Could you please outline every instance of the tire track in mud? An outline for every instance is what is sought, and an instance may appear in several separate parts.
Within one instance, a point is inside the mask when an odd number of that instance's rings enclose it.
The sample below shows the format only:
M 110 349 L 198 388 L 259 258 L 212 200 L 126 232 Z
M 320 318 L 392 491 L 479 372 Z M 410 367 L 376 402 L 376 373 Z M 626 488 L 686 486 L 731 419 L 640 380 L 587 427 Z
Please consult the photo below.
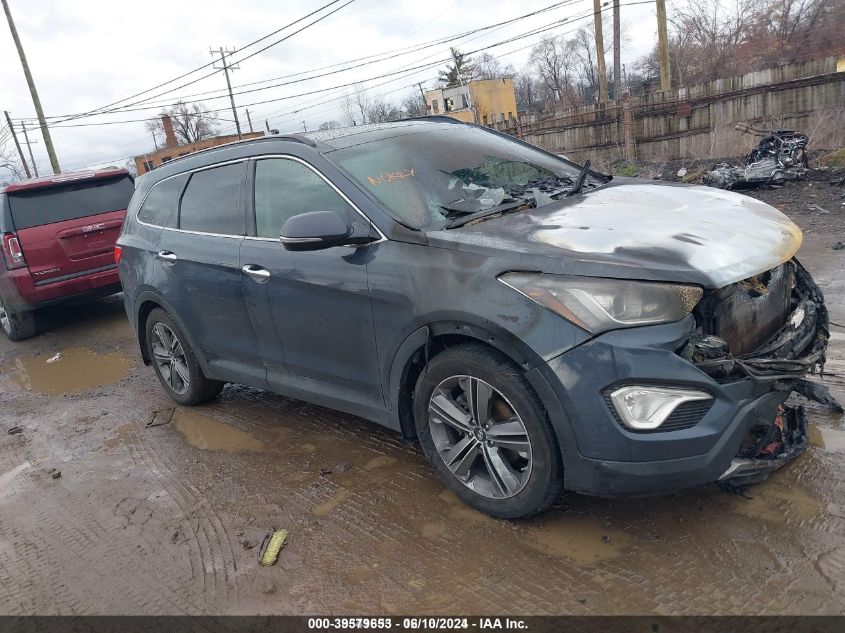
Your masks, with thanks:
M 180 524 L 189 544 L 192 576 L 201 582 L 204 612 L 224 612 L 227 607 L 239 605 L 239 591 L 236 574 L 237 570 L 233 548 L 221 520 L 202 493 L 195 486 L 181 483 L 164 462 L 152 442 L 159 443 L 159 439 L 150 434 L 140 437 L 138 431 L 132 431 L 129 435 L 131 446 L 145 467 L 155 478 L 175 504 L 183 518 Z

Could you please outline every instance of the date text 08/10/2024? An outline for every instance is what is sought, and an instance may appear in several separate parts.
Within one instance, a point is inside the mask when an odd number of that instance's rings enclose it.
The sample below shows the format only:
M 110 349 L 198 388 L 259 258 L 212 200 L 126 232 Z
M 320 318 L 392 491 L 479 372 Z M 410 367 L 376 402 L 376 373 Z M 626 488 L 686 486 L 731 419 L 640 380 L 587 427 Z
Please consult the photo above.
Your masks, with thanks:
M 475 618 L 447 617 L 406 617 L 401 619 L 395 619 L 388 617 L 363 617 L 341 618 L 309 618 L 307 624 L 309 630 L 350 630 L 354 629 L 387 630 L 395 627 L 404 630 L 446 630 L 459 629 L 466 630 L 470 629 L 485 630 L 524 630 L 528 628 L 527 623 L 523 619 L 513 618 L 481 617 Z

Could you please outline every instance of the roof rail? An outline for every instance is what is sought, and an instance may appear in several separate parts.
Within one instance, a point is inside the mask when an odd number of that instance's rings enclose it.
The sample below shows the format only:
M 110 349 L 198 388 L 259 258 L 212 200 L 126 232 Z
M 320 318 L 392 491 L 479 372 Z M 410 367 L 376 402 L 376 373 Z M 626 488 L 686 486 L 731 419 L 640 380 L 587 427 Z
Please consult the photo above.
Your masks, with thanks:
M 451 123 L 458 124 L 465 124 L 465 122 L 459 120 L 444 114 L 439 114 L 435 115 L 425 115 L 417 117 L 413 117 L 403 120 L 412 120 L 429 121 L 434 120 Z
M 253 143 L 259 143 L 274 140 L 279 140 L 297 142 L 307 145 L 311 147 L 316 147 L 316 143 L 300 134 L 295 134 L 275 135 L 271 134 L 256 138 L 236 140 L 195 151 L 189 153 L 175 158 L 155 167 L 154 169 L 180 161 L 201 154 L 210 152 L 235 145 Z

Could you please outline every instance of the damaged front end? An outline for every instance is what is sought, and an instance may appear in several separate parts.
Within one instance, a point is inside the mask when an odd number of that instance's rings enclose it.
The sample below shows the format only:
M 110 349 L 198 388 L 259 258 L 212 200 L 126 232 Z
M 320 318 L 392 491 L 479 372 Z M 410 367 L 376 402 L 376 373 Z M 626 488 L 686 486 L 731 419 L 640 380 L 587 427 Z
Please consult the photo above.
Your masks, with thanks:
M 822 384 L 806 379 L 807 374 L 823 373 L 829 334 L 828 314 L 822 293 L 807 271 L 794 259 L 767 272 L 707 293 L 695 309 L 697 328 L 680 354 L 717 382 L 726 383 L 747 379 L 766 384 L 771 391 L 782 392 L 784 400 L 793 392 L 841 411 L 841 407 Z M 756 422 L 750 429 L 731 465 L 719 479 L 729 486 L 742 486 L 761 481 L 771 472 L 798 456 L 807 447 L 807 420 L 802 407 L 781 404 L 774 419 Z

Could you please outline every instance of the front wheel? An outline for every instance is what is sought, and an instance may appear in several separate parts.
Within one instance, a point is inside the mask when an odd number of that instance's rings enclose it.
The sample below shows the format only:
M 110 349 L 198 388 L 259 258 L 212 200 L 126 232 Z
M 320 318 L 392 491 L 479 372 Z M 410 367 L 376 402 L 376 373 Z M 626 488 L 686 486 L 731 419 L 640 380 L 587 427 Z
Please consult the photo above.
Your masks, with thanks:
M 544 408 L 518 366 L 497 351 L 477 344 L 462 344 L 437 355 L 422 374 L 415 390 L 414 408 L 416 428 L 423 450 L 439 478 L 463 501 L 477 510 L 502 518 L 519 518 L 537 513 L 548 507 L 560 494 L 563 481 L 560 455 Z
M 187 343 L 187 339 L 168 313 L 158 308 L 151 311 L 147 319 L 145 333 L 148 354 L 160 382 L 173 400 L 182 405 L 191 406 L 203 403 L 215 397 L 222 389 L 223 383 L 206 378 L 197 362 L 195 355 Z

